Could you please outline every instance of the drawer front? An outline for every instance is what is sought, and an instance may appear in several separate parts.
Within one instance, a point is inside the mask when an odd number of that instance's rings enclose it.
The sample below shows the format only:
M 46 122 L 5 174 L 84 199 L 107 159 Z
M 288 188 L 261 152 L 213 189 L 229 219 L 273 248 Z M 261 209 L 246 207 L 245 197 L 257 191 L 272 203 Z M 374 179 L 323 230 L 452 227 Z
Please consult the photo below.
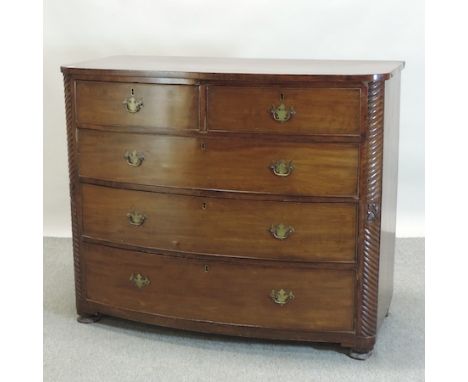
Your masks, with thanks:
M 319 135 L 359 135 L 360 129 L 360 88 L 310 88 L 304 89 L 265 87 L 245 87 L 211 86 L 208 90 L 208 129 L 215 131 L 250 132 L 276 134 Z
M 306 143 L 269 142 L 261 140 L 228 138 L 206 138 L 163 136 L 101 132 L 82 129 L 79 133 L 79 163 L 81 176 L 112 181 L 194 189 L 239 191 L 275 194 L 329 196 L 353 196 L 357 194 L 358 184 L 358 144 Z
M 163 85 L 82 81 L 78 81 L 76 86 L 77 98 L 77 119 L 79 124 L 137 126 L 168 129 L 187 130 L 193 130 L 198 129 L 198 87 L 185 85 Z
M 354 271 L 279 267 L 196 260 L 134 252 L 85 243 L 82 248 L 87 298 L 92 301 L 122 309 L 179 318 L 229 324 L 284 329 L 300 329 L 314 331 L 353 331 Z
M 211 198 L 126 190 L 82 184 L 84 234 L 91 237 L 116 242 L 161 249 L 229 256 L 302 261 L 338 261 L 353 262 L 355 258 L 356 236 L 356 205 L 343 203 L 307 203 L 260 201 Z

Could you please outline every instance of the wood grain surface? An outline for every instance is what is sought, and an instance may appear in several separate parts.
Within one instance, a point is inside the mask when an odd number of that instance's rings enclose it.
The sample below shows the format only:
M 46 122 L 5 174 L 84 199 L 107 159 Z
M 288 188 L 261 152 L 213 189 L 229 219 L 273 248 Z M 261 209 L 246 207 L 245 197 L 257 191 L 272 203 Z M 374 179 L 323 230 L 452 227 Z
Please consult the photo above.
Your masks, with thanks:
M 302 135 L 321 134 L 326 135 L 341 134 L 360 135 L 360 88 L 291 88 L 275 86 L 261 87 L 209 86 L 208 91 L 207 102 L 208 106 L 207 115 L 208 130 L 219 131 L 246 132 L 252 132 L 272 134 L 293 135 L 297 134 Z M 295 114 L 286 122 L 279 122 L 274 120 L 270 111 L 273 106 L 277 108 L 283 101 L 288 109 L 292 107 Z M 284 100 L 280 101 L 282 94 Z
M 194 78 L 202 80 L 227 80 L 272 81 L 277 83 L 284 80 L 295 81 L 335 80 L 350 81 L 361 81 L 384 80 L 389 78 L 403 69 L 405 63 L 401 61 L 342 60 L 279 59 L 201 57 L 174 57 L 152 56 L 113 56 L 95 60 L 62 66 L 62 72 L 71 74 L 84 75 L 91 74 L 103 77 L 107 75 L 120 76 L 181 78 Z
M 105 305 L 132 311 L 148 313 L 175 318 L 179 317 L 192 320 L 281 329 L 300 329 L 314 331 L 353 331 L 354 293 L 354 272 L 342 270 L 297 269 L 288 267 L 262 267 L 213 261 L 190 260 L 128 251 L 85 243 L 83 249 L 86 277 L 87 299 Z M 270 296 L 272 290 L 280 290 L 293 291 L 294 298 L 283 305 L 275 303 Z M 139 288 L 132 283 L 129 276 L 138 274 L 149 279 L 149 285 Z
M 106 125 L 140 126 L 154 128 L 162 128 L 178 130 L 191 130 L 198 129 L 198 86 L 122 83 L 83 81 L 78 81 L 76 86 L 77 98 L 77 117 L 78 123 Z M 127 98 L 132 96 L 132 90 L 135 98 L 142 101 L 143 105 L 139 111 L 134 113 L 128 112 L 124 103 Z
M 180 137 L 164 135 L 155 135 L 112 133 L 83 129 L 79 131 L 80 176 L 85 177 L 121 182 L 184 188 L 294 195 L 335 196 L 357 196 L 359 148 L 357 144 L 346 144 L 270 142 L 257 139 L 194 137 Z M 280 177 L 273 174 L 269 166 L 279 160 L 292 161 L 294 168 L 290 176 Z M 124 157 L 125 152 L 135 150 L 145 156 L 140 167 L 130 167 Z
M 224 199 L 124 190 L 85 184 L 82 186 L 83 204 L 83 234 L 93 238 L 145 247 L 187 252 L 249 258 L 272 259 L 287 261 L 333 261 L 354 262 L 356 254 L 356 205 L 348 203 L 299 203 Z M 294 231 L 285 239 L 281 240 L 274 237 L 269 228 L 281 224 L 293 227 Z M 130 225 L 127 213 L 138 212 L 146 217 L 142 226 Z

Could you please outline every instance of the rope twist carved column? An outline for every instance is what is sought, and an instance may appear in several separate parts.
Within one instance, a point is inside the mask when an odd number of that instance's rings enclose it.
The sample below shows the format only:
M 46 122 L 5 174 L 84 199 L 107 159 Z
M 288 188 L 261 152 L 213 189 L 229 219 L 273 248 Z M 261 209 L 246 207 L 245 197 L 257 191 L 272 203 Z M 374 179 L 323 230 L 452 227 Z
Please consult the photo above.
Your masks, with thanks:
M 76 141 L 75 127 L 73 121 L 73 82 L 70 76 L 64 73 L 65 104 L 66 110 L 67 140 L 68 152 L 68 163 L 70 187 L 71 213 L 72 223 L 73 248 L 75 279 L 75 289 L 77 302 L 81 299 L 81 288 L 80 263 L 80 250 L 79 227 L 76 202 L 76 187 L 78 179 L 78 174 L 77 170 L 75 141 Z
M 377 328 L 378 282 L 379 266 L 380 236 L 380 218 L 382 183 L 383 139 L 384 109 L 384 81 L 378 81 L 369 83 L 368 94 L 368 124 L 366 192 L 367 214 L 364 225 L 364 236 L 361 261 L 362 265 L 360 324 L 358 328 L 358 334 L 367 337 L 375 336 Z

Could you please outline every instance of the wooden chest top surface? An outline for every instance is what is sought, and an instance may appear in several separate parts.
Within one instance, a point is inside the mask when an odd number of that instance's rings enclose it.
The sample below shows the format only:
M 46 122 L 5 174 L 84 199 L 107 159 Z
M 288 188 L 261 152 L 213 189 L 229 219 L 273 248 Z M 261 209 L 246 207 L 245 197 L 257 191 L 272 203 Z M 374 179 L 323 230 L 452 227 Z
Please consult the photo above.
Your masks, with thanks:
M 99 71 L 106 74 L 110 74 L 118 72 L 122 74 L 140 76 L 157 76 L 163 74 L 169 77 L 177 76 L 185 78 L 196 77 L 202 78 L 215 77 L 221 78 L 225 75 L 279 75 L 303 77 L 307 76 L 317 78 L 367 80 L 386 80 L 404 68 L 404 61 L 328 60 L 284 59 L 221 58 L 209 57 L 181 57 L 143 56 L 112 56 L 100 59 L 62 66 L 62 71 L 68 73 L 82 73 L 88 71 Z

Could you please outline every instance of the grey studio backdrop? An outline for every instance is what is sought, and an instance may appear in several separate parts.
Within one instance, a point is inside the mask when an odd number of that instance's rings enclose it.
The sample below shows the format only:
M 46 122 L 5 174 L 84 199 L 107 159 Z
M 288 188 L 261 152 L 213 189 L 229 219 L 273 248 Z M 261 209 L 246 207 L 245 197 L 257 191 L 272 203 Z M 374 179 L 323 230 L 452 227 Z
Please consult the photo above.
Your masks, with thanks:
M 342 0 L 313 2 L 308 0 L 294 1 L 238 0 L 234 2 L 211 0 L 185 1 L 180 0 L 152 1 L 140 1 L 132 5 L 122 0 L 70 0 L 65 3 L 60 0 L 46 0 L 44 6 L 44 236 L 71 237 L 63 82 L 59 69 L 61 65 L 112 55 L 132 54 L 143 55 L 215 56 L 232 57 L 336 59 L 373 59 L 406 60 L 406 67 L 402 74 L 397 235 L 401 237 L 424 236 L 424 2 L 420 0 L 411 1 L 401 0 Z

